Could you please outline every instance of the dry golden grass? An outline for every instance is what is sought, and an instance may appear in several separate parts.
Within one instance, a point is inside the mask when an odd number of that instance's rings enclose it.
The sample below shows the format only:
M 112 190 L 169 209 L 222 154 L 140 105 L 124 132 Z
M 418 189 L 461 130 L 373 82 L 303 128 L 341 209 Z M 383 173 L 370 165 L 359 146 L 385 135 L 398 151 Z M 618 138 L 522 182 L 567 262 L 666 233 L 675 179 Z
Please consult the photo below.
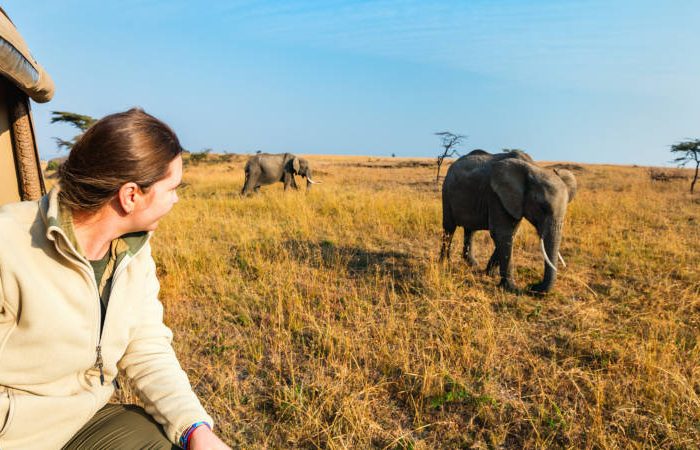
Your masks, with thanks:
M 645 167 L 585 166 L 576 175 L 581 189 L 569 209 L 561 252 L 568 262 L 551 294 L 543 298 L 502 292 L 496 286 L 498 279 L 466 267 L 454 249 L 450 267 L 437 264 L 441 226 L 441 206 L 430 161 L 311 156 L 317 178 L 325 181 L 310 192 L 283 192 L 281 185 L 263 187 L 259 196 L 239 198 L 244 172 L 242 159 L 187 166 L 180 203 L 162 223 L 152 243 L 159 268 L 167 322 L 175 334 L 175 348 L 205 406 L 215 417 L 220 434 L 236 448 L 652 448 L 694 448 L 700 441 L 700 270 L 700 202 L 687 193 L 688 181 L 652 184 Z M 515 240 L 514 261 L 516 283 L 521 286 L 540 279 L 544 267 L 533 227 L 524 222 Z M 482 270 L 493 247 L 485 231 L 475 237 L 476 254 Z

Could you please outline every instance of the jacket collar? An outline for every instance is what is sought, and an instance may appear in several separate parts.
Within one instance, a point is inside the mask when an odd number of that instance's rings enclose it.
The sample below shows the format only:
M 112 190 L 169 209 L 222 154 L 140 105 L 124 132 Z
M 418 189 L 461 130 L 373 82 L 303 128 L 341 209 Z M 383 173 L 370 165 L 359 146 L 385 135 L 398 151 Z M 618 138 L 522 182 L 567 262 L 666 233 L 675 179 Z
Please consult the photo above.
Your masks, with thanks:
M 66 214 L 70 214 L 70 211 L 61 207 L 58 195 L 60 191 L 58 183 L 40 200 L 40 209 L 46 228 L 46 238 L 51 241 L 62 247 L 81 259 L 85 259 L 80 253 L 74 240 L 69 237 L 73 234 L 71 230 L 65 230 L 67 222 L 72 229 L 72 217 L 66 217 Z M 126 245 L 126 253 L 129 257 L 135 255 L 150 239 L 152 232 L 141 231 L 122 235 L 119 239 L 124 241 Z

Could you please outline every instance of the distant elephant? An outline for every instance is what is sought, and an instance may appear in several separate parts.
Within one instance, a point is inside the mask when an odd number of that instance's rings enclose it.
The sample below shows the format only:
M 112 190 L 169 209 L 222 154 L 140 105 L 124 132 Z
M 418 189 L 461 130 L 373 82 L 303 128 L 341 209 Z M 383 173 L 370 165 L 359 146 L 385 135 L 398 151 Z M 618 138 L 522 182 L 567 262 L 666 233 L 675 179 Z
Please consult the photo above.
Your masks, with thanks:
M 307 191 L 312 185 L 321 182 L 312 180 L 312 172 L 307 160 L 296 156 L 290 153 L 276 154 L 259 153 L 251 157 L 247 162 L 245 168 L 245 182 L 241 194 L 247 195 L 254 191 L 258 193 L 260 186 L 272 184 L 276 182 L 283 182 L 285 191 L 290 187 L 298 190 L 294 175 L 299 175 L 307 179 Z
M 556 279 L 557 261 L 562 234 L 562 228 L 568 204 L 575 196 L 577 185 L 575 177 L 567 170 L 547 170 L 535 165 L 531 157 L 522 151 L 514 151 L 498 154 L 491 154 L 482 150 L 478 150 L 460 158 L 449 168 L 442 188 L 443 220 L 443 233 L 440 260 L 449 259 L 451 241 L 457 225 L 464 228 L 464 240 L 463 257 L 471 265 L 475 265 L 471 243 L 474 230 L 488 230 L 495 244 L 495 249 L 487 265 L 486 272 L 491 272 L 499 265 L 501 280 L 499 286 L 511 291 L 515 291 L 511 268 L 512 243 L 514 234 L 523 216 L 534 225 L 540 238 L 540 242 L 545 261 L 543 281 L 531 286 L 530 291 L 545 293 L 551 289 Z

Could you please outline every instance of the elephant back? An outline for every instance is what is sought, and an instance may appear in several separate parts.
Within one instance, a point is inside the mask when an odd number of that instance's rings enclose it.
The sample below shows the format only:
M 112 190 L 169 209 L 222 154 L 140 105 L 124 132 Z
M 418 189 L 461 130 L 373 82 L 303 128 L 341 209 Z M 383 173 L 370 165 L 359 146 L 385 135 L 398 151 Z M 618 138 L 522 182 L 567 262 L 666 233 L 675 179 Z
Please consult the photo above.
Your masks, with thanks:
M 451 197 L 454 196 L 461 196 L 463 191 L 476 192 L 484 192 L 488 189 L 489 181 L 491 174 L 492 166 L 500 161 L 512 159 L 519 160 L 529 164 L 535 164 L 531 156 L 525 152 L 520 150 L 511 150 L 511 151 L 493 154 L 481 149 L 476 149 L 467 154 L 457 159 L 448 169 L 443 185 L 443 196 Z

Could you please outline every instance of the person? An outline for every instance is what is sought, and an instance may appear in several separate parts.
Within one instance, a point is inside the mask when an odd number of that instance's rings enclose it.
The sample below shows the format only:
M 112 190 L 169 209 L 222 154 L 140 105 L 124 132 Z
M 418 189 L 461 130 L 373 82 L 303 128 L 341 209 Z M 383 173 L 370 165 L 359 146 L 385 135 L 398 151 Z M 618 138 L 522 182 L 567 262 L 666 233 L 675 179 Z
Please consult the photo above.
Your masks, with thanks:
M 163 308 L 158 298 L 159 284 L 148 238 L 178 200 L 177 189 L 182 177 L 182 149 L 176 135 L 166 124 L 140 109 L 133 109 L 101 118 L 79 138 L 59 172 L 59 183 L 39 201 L 14 203 L 0 208 L 0 449 L 148 448 L 229 449 L 213 432 L 214 421 L 201 405 L 171 347 L 172 333 L 163 323 Z M 109 404 L 120 371 L 128 379 L 144 406 Z

